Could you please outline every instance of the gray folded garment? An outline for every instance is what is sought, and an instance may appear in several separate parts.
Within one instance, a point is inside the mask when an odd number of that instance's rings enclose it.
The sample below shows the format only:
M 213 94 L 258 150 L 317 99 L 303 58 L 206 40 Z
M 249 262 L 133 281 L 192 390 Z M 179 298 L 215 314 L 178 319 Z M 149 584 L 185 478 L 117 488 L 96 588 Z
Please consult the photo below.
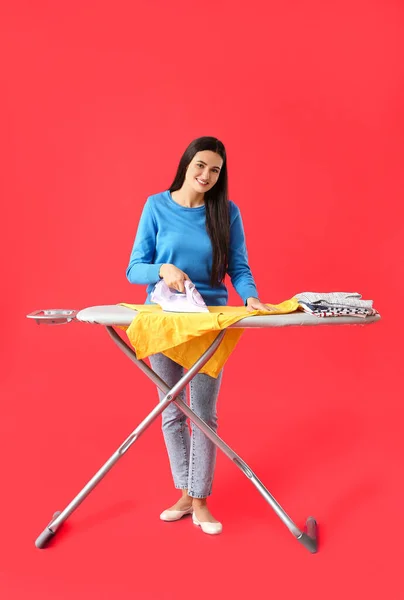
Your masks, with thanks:
M 299 302 L 304 302 L 310 304 L 319 304 L 339 308 L 351 307 L 360 308 L 372 308 L 373 304 L 373 300 L 361 300 L 362 297 L 359 293 L 343 292 L 321 293 L 311 292 L 305 292 L 295 295 L 295 296 Z

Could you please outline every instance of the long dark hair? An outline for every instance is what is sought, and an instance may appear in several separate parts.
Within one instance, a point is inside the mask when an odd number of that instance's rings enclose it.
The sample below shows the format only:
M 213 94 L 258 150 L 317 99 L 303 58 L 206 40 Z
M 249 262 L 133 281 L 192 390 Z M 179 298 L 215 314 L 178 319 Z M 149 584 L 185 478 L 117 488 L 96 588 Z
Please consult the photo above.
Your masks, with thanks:
M 209 150 L 221 156 L 223 163 L 217 182 L 204 196 L 206 211 L 206 228 L 211 241 L 213 255 L 210 286 L 215 287 L 224 280 L 228 265 L 230 234 L 230 224 L 228 194 L 228 182 L 226 152 L 223 143 L 216 138 L 207 136 L 195 139 L 189 144 L 180 160 L 176 175 L 169 189 L 170 193 L 179 190 L 183 185 L 188 166 L 197 152 Z

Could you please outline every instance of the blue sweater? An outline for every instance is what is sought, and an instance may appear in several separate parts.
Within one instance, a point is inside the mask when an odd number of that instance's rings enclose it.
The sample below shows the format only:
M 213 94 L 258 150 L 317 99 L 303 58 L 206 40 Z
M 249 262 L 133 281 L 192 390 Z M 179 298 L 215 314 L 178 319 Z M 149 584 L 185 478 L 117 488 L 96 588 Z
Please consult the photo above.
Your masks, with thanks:
M 151 196 L 147 200 L 142 213 L 126 273 L 129 282 L 135 284 L 148 284 L 146 304 L 150 304 L 150 293 L 160 279 L 159 272 L 162 264 L 172 264 L 186 273 L 194 284 L 208 306 L 219 306 L 227 304 L 228 294 L 226 286 L 222 283 L 213 289 L 210 284 L 212 261 L 212 248 L 210 239 L 206 229 L 206 217 L 205 206 L 190 208 L 184 207 L 175 202 L 168 190 Z M 236 291 L 245 303 L 248 297 L 258 297 L 256 286 L 248 262 L 242 219 L 238 208 L 231 200 L 229 204 L 230 216 L 230 242 L 229 263 L 227 272 Z

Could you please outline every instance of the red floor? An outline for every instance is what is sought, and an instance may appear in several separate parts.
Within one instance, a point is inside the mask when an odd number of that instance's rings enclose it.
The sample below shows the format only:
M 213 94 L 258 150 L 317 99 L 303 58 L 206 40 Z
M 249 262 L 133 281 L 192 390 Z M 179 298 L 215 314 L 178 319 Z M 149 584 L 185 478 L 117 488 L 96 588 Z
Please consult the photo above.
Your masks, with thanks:
M 276 600 L 403 600 L 403 350 L 402 346 L 403 250 L 403 3 L 397 0 L 284 1 L 266 0 L 238 4 L 229 0 L 186 1 L 74 0 L 67 2 L 15 0 L 0 3 L 1 258 L 0 469 L 0 600 L 180 600 L 245 599 Z M 38 551 L 33 543 L 56 511 L 64 508 L 158 401 L 153 385 L 116 348 L 101 327 L 79 324 L 56 327 L 37 326 L 24 316 L 35 309 L 144 301 L 144 288 L 129 285 L 124 274 L 146 196 L 168 189 L 185 146 L 200 135 L 217 135 L 227 147 L 230 198 L 241 208 L 251 266 L 264 302 L 277 303 L 303 291 L 357 291 L 375 302 L 383 320 L 370 327 L 306 328 L 246 332 L 226 366 L 219 404 L 219 433 L 250 466 L 300 528 L 309 514 L 319 521 L 320 549 L 315 556 L 299 545 L 250 482 L 225 456 L 219 454 L 211 507 L 225 527 L 222 536 L 206 536 L 188 519 L 170 524 L 159 521 L 159 513 L 176 500 L 159 424 L 155 422 L 70 518 L 48 549 Z
M 100 327 L 76 324 L 51 328 L 24 321 L 25 353 L 15 357 L 5 382 L 0 420 L 3 467 L 1 570 L 0 583 L 4 598 L 111 599 L 121 596 L 149 599 L 171 599 L 189 593 L 193 598 L 256 597 L 328 599 L 353 598 L 402 598 L 401 579 L 403 514 L 401 508 L 403 442 L 402 437 L 402 399 L 396 386 L 400 360 L 387 344 L 391 328 L 387 310 L 382 322 L 365 328 L 297 329 L 247 332 L 227 365 L 219 406 L 220 434 L 241 455 L 297 524 L 302 527 L 307 516 L 314 515 L 319 522 L 320 550 L 314 556 L 298 544 L 249 481 L 225 456 L 219 454 L 212 504 L 213 513 L 225 524 L 222 536 L 207 537 L 187 518 L 172 524 L 160 522 L 158 513 L 175 499 L 159 424 L 152 426 L 69 519 L 46 550 L 35 549 L 34 542 L 55 511 L 63 508 L 154 405 L 156 395 L 152 385 L 115 347 Z M 346 345 L 350 359 L 338 361 L 332 348 Z M 318 347 L 328 348 L 327 352 L 313 352 Z

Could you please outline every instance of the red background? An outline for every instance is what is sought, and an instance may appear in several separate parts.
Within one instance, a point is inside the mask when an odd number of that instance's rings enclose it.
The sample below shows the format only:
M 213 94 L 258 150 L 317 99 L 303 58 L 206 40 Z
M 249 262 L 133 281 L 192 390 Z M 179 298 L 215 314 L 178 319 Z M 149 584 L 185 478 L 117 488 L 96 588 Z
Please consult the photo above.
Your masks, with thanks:
M 231 1 L 51 2 L 4 2 L 0 13 L 2 156 L 2 351 L 0 437 L 2 462 L 0 589 L 3 598 L 115 598 L 121 595 L 145 599 L 228 597 L 377 598 L 402 599 L 403 398 L 401 301 L 403 290 L 402 253 L 403 61 L 403 4 L 397 0 L 323 2 L 319 0 L 283 2 L 256 0 L 240 6 Z M 300 527 L 311 513 L 320 523 L 321 551 L 313 557 L 297 543 L 244 476 L 223 455 L 219 455 L 211 510 L 224 524 L 224 534 L 214 538 L 201 534 L 188 519 L 172 525 L 158 521 L 159 512 L 176 500 L 159 426 L 155 423 L 63 527 L 51 548 L 39 552 L 33 542 L 57 509 L 62 509 L 158 401 L 154 387 L 120 354 L 100 327 L 75 324 L 57 328 L 36 325 L 24 316 L 38 308 L 81 308 L 95 304 L 144 301 L 144 289 L 127 283 L 125 272 L 140 212 L 148 195 L 168 188 L 186 144 L 199 135 L 216 135 L 228 149 L 230 196 L 242 209 L 251 264 L 263 301 L 278 303 L 302 291 L 358 291 L 379 309 L 383 320 L 375 326 L 246 332 L 226 368 L 219 406 L 220 435 L 243 457 Z M 232 291 L 231 304 L 240 303 Z

